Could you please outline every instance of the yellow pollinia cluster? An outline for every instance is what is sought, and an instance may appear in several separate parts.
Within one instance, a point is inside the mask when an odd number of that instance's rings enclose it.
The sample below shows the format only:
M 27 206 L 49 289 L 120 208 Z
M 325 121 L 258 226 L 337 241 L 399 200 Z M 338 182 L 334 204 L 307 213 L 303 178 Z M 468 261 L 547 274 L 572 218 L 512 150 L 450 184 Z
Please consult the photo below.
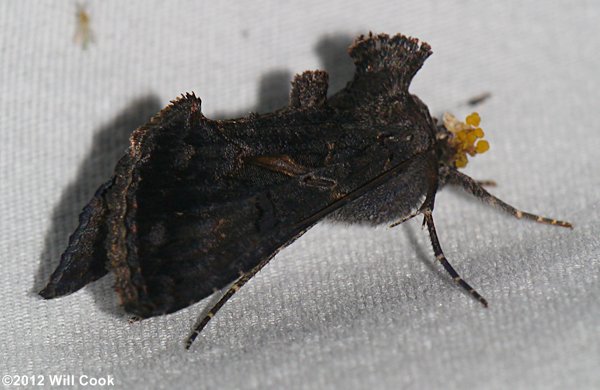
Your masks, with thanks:
M 453 134 L 450 144 L 455 150 L 454 163 L 457 168 L 461 168 L 466 166 L 468 162 L 467 154 L 474 156 L 486 152 L 489 148 L 489 143 L 485 140 L 483 140 L 484 134 L 483 130 L 479 127 L 481 119 L 478 113 L 474 112 L 467 116 L 464 122 L 459 121 L 456 117 L 449 113 L 445 113 L 443 117 L 444 127 Z

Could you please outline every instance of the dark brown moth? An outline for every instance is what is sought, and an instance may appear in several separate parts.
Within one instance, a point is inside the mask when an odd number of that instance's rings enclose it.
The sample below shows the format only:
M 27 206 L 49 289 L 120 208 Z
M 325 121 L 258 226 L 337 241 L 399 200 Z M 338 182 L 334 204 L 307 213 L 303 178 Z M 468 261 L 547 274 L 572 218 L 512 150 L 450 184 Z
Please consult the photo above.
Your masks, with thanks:
M 410 82 L 431 52 L 429 44 L 401 35 L 371 35 L 358 37 L 348 51 L 356 66 L 355 78 L 341 91 L 327 99 L 328 75 L 322 71 L 306 71 L 293 79 L 289 106 L 273 113 L 220 121 L 210 120 L 201 113 L 201 100 L 190 93 L 173 102 L 131 135 L 129 151 L 117 163 L 113 177 L 100 187 L 80 216 L 80 222 L 47 286 L 39 294 L 48 299 L 71 293 L 111 271 L 116 275 L 116 290 L 126 311 L 141 318 L 176 312 L 234 283 L 198 326 L 187 343 L 187 347 L 225 302 L 278 252 L 323 218 L 367 224 L 398 223 L 422 214 L 430 236 L 435 256 L 456 283 L 487 307 L 487 301 L 460 277 L 443 255 L 432 216 L 437 190 L 445 184 L 456 184 L 483 201 L 521 218 L 571 228 L 569 223 L 522 212 L 489 194 L 478 182 L 456 170 L 467 163 L 467 156 L 483 152 L 488 148 L 476 114 L 469 116 L 464 124 L 448 114 L 441 123 L 433 119 L 423 101 L 408 92 Z

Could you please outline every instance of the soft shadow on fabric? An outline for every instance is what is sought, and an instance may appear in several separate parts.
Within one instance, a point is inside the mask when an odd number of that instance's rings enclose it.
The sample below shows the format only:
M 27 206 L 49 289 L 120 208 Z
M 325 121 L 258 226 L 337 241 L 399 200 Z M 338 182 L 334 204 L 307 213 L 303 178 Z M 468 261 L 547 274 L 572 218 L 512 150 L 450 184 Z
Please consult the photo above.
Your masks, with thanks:
M 452 285 L 450 278 L 437 263 L 432 251 L 428 252 L 416 236 L 415 227 L 413 224 L 407 223 L 406 222 L 401 225 L 408 239 L 418 258 L 429 270 L 435 274 L 445 283 L 449 285 Z M 421 229 L 423 233 L 429 242 L 429 237 L 428 233 L 425 229 Z
M 111 177 L 117 161 L 127 151 L 129 136 L 134 129 L 145 123 L 162 108 L 158 96 L 150 95 L 135 100 L 126 107 L 111 121 L 96 131 L 91 148 L 79 168 L 76 179 L 63 190 L 60 200 L 53 210 L 50 226 L 46 235 L 44 247 L 40 257 L 40 262 L 34 281 L 32 293 L 37 294 L 47 283 L 51 274 L 59 263 L 61 254 L 66 248 L 69 237 L 78 225 L 78 217 L 84 206 L 89 202 L 99 185 Z M 102 291 L 112 289 L 110 278 L 102 278 L 97 282 L 90 285 L 97 302 L 107 302 L 107 306 L 111 305 L 115 299 L 114 294 L 110 294 L 111 298 L 107 297 Z M 116 308 L 108 309 L 113 313 Z
M 214 113 L 210 118 L 216 120 L 221 120 L 244 117 L 250 112 L 262 114 L 274 111 L 285 107 L 288 103 L 290 90 L 291 72 L 284 70 L 273 70 L 263 75 L 259 81 L 257 101 L 253 107 L 237 111 L 226 111 Z
M 320 60 L 321 65 L 317 68 L 327 71 L 329 75 L 329 82 L 328 95 L 331 95 L 343 88 L 352 79 L 354 72 L 354 65 L 347 51 L 353 40 L 353 36 L 349 34 L 336 33 L 322 37 L 316 44 L 314 49 Z M 257 103 L 252 107 L 234 112 L 223 111 L 212 115 L 212 119 L 219 119 L 219 120 L 242 117 L 251 112 L 262 114 L 271 112 L 282 108 L 288 105 L 293 75 L 289 70 L 280 69 L 266 72 L 259 81 Z
M 323 70 L 327 71 L 329 75 L 329 82 L 328 95 L 330 96 L 335 93 L 344 88 L 349 81 L 353 78 L 355 68 L 352 60 L 348 54 L 348 49 L 354 40 L 354 35 L 343 33 L 334 33 L 322 37 L 315 46 L 315 51 L 320 59 Z

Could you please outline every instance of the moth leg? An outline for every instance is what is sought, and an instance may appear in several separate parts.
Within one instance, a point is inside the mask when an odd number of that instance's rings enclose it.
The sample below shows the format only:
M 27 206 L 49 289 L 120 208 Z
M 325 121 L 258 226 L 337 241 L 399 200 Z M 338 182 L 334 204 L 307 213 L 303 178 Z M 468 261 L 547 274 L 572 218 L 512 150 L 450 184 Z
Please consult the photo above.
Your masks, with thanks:
M 186 341 L 185 348 L 189 349 L 194 341 L 203 329 L 207 326 L 208 322 L 212 319 L 228 300 L 243 286 L 265 266 L 270 261 L 271 257 L 270 257 L 260 263 L 250 271 L 244 274 L 235 282 L 230 286 L 228 290 L 223 296 L 209 311 L 199 324 L 195 328 L 193 332 Z
M 415 212 L 410 214 L 409 215 L 404 217 L 398 221 L 395 222 L 388 226 L 391 228 L 399 225 L 417 216 L 422 213 L 422 210 L 420 209 Z
M 472 296 L 480 302 L 486 307 L 488 306 L 486 299 L 482 297 L 479 293 L 460 277 L 460 276 L 448 261 L 445 256 L 440 245 L 436 231 L 432 215 L 432 211 L 430 209 L 424 211 L 424 224 L 426 224 L 428 229 L 432 245 L 436 259 L 440 262 L 456 283 L 468 292 Z
M 497 183 L 493 180 L 477 180 L 476 183 L 481 186 L 496 187 L 497 185 Z
M 528 219 L 540 223 L 555 225 L 568 228 L 572 228 L 572 224 L 568 222 L 541 216 L 519 210 L 487 192 L 478 182 L 466 175 L 454 169 L 450 169 L 447 173 L 447 179 L 448 183 L 459 185 L 464 189 L 487 204 L 501 209 L 511 214 L 519 219 Z

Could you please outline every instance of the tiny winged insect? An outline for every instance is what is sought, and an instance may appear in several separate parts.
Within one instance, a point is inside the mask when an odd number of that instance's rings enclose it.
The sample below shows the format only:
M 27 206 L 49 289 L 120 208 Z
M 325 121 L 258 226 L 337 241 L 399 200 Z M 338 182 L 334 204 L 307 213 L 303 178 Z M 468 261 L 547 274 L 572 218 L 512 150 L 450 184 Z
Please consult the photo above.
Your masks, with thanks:
M 90 16 L 83 4 L 77 4 L 76 19 L 76 30 L 73 38 L 76 43 L 81 44 L 82 49 L 86 50 L 90 43 L 94 43 L 94 35 L 91 28 L 91 21 Z
M 436 258 L 457 284 L 485 306 L 488 302 L 459 276 L 443 254 L 432 216 L 437 190 L 447 184 L 457 185 L 489 205 L 495 206 L 518 218 L 571 228 L 569 223 L 520 211 L 489 194 L 480 183 L 457 170 L 467 164 L 468 158 L 489 149 L 477 113 L 470 114 L 463 123 L 448 113 L 440 123 L 432 117 L 423 101 L 408 92 L 411 80 L 431 53 L 430 45 L 402 35 L 371 35 L 358 37 L 348 51 L 356 66 L 354 79 L 341 91 L 327 99 L 328 75 L 322 71 L 306 71 L 293 79 L 289 106 L 273 113 L 223 121 L 210 120 L 201 113 L 201 100 L 190 93 L 173 102 L 131 135 L 129 151 L 117 163 L 113 177 L 101 186 L 80 216 L 80 222 L 47 285 L 40 293 L 45 299 L 69 294 L 112 271 L 116 278 L 116 290 L 126 311 L 142 319 L 180 310 L 229 285 L 229 289 L 201 321 L 189 339 L 187 347 L 229 298 L 269 262 L 276 253 L 324 218 L 356 223 L 395 225 L 422 214 Z

